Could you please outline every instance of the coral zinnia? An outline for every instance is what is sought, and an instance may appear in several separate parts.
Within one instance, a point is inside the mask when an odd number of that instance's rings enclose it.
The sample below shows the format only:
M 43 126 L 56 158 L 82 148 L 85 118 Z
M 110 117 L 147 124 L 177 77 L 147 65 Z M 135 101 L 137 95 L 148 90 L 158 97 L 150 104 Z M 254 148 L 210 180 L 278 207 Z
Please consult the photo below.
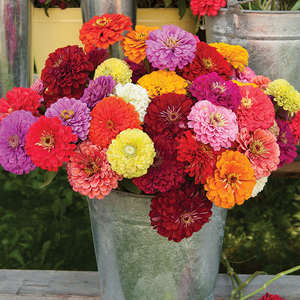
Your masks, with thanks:
M 276 137 L 270 131 L 261 129 L 257 129 L 251 134 L 247 128 L 242 128 L 236 139 L 239 145 L 237 150 L 245 155 L 249 160 L 253 169 L 255 170 L 255 175 L 256 179 L 260 179 L 262 177 L 268 177 L 271 173 L 271 172 L 276 170 L 278 165 L 280 161 L 279 157 L 280 153 L 279 146 L 276 141 Z
M 49 54 L 49 56 L 45 63 L 45 67 L 42 71 L 41 76 L 45 87 L 47 87 L 48 91 L 58 95 L 58 98 L 65 97 L 78 99 L 81 97 L 86 86 L 86 81 L 90 72 L 94 70 L 92 63 L 88 62 L 87 56 L 82 49 L 76 45 L 74 46 L 68 46 L 56 49 L 55 52 Z
M 143 25 L 136 25 L 134 30 L 133 30 L 126 34 L 124 38 L 121 43 L 121 46 L 124 51 L 124 55 L 128 57 L 130 61 L 131 61 L 137 64 L 144 60 L 146 57 L 146 50 L 147 46 L 146 46 L 145 42 L 148 38 L 149 32 L 159 28 L 157 27 L 147 27 Z
M 235 112 L 237 116 L 238 123 L 240 128 L 247 127 L 249 131 L 253 131 L 259 128 L 264 129 L 268 129 L 273 125 L 275 117 L 275 110 L 271 100 L 261 89 L 250 86 L 240 86 L 240 93 L 242 97 L 241 103 L 239 107 Z
M 116 189 L 118 185 L 118 181 L 122 180 L 124 176 L 121 176 L 112 171 L 106 155 L 106 151 L 97 146 L 92 144 L 89 140 L 86 140 L 77 145 L 77 147 L 72 155 L 70 156 L 70 160 L 66 166 L 69 181 L 74 191 L 89 197 L 91 199 L 95 198 L 100 199 L 109 194 L 112 189 Z
M 204 42 L 197 42 L 197 48 L 194 59 L 192 63 L 188 64 L 182 69 L 178 69 L 176 72 L 184 78 L 192 82 L 199 76 L 205 74 L 212 73 L 210 72 L 215 72 L 225 80 L 229 80 L 232 73 L 229 64 L 219 52 L 213 47 L 208 45 Z
M 222 7 L 225 7 L 227 2 L 224 0 L 191 0 L 190 5 L 191 5 L 191 9 L 194 15 L 198 15 L 199 13 L 199 19 L 202 15 L 203 17 L 206 13 L 209 17 L 210 15 L 214 16 L 216 15 L 218 10 Z
M 114 81 L 112 76 L 108 75 L 109 76 L 100 76 L 98 77 L 94 80 L 90 80 L 89 83 L 88 87 L 84 90 L 83 96 L 79 99 L 81 102 L 86 103 L 89 108 L 91 109 L 99 102 L 103 99 L 103 98 L 108 97 L 113 93 L 115 85 L 116 85 L 116 81 Z
M 286 300 L 282 298 L 278 295 L 275 295 L 267 293 L 265 294 L 267 295 L 265 295 L 261 298 L 258 300 Z
M 241 72 L 245 69 L 245 67 L 248 63 L 248 58 L 249 56 L 248 51 L 239 45 L 231 45 L 224 43 L 212 43 L 208 45 L 215 47 L 217 50 L 225 59 L 229 63 L 232 68 L 237 69 Z
M 77 136 L 72 134 L 72 130 L 71 127 L 63 125 L 59 117 L 49 118 L 45 116 L 41 116 L 36 122 L 32 124 L 28 131 L 26 138 L 25 148 L 35 165 L 45 170 L 54 171 L 58 171 L 58 167 L 62 167 L 63 162 L 69 162 L 69 157 L 77 146 L 71 142 L 77 141 Z
M 149 136 L 141 130 L 135 128 L 125 130 L 119 133 L 117 137 L 113 139 L 107 151 L 107 158 L 111 165 L 112 169 L 118 174 L 130 179 L 134 177 L 139 177 L 147 173 L 148 168 L 152 165 L 155 155 L 155 151 L 153 143 Z
M 280 162 L 277 167 L 281 167 L 285 164 L 289 164 L 293 162 L 295 157 L 297 157 L 297 149 L 295 145 L 294 144 L 294 136 L 288 124 L 280 119 L 276 119 L 277 124 L 280 130 L 279 134 L 277 137 L 277 144 L 279 145 L 280 153 Z
M 6 100 L 3 96 L 0 100 L 0 122 L 5 117 L 12 113 L 14 111 L 21 110 L 30 111 L 34 116 L 38 116 L 38 109 L 40 106 L 40 102 L 41 97 L 38 93 L 30 88 L 18 87 L 14 87 L 13 89 L 8 91 L 5 96 Z
M 136 128 L 141 129 L 139 115 L 135 108 L 132 104 L 126 102 L 123 98 L 115 96 L 111 96 L 103 99 L 95 106 L 91 113 L 92 118 L 91 123 L 89 134 L 89 138 L 91 142 L 98 146 L 102 148 L 107 148 L 111 142 L 120 132 L 129 128 Z
M 277 79 L 270 83 L 265 91 L 270 95 L 274 97 L 273 101 L 274 100 L 277 104 L 278 106 L 283 107 L 283 109 L 291 113 L 292 115 L 300 110 L 300 93 L 290 84 L 285 80 L 283 79 Z
M 136 83 L 140 85 L 148 91 L 150 97 L 153 97 L 167 93 L 187 94 L 185 89 L 188 85 L 186 81 L 182 77 L 178 75 L 173 71 L 161 70 L 157 70 L 159 71 L 154 71 L 149 74 L 147 74 L 140 78 Z
M 94 49 L 94 47 L 108 49 L 109 45 L 113 45 L 114 43 L 123 39 L 122 32 L 126 30 L 130 31 L 132 23 L 129 17 L 128 17 L 123 14 L 109 14 L 107 13 L 101 16 L 96 16 L 87 22 L 84 23 L 79 31 L 79 38 L 85 46 L 85 51 L 88 52 Z
M 272 81 L 267 77 L 265 77 L 261 75 L 259 76 L 255 76 L 251 78 L 250 82 L 256 84 L 260 89 L 265 90 L 266 90 L 268 86 Z
M 36 168 L 29 156 L 26 152 L 24 147 L 25 145 L 25 139 L 29 128 L 35 121 L 36 123 L 37 118 L 33 116 L 31 112 L 22 110 L 18 111 L 14 111 L 3 119 L 0 125 L 0 163 L 4 169 L 12 173 L 20 175 L 28 173 Z
M 204 184 L 208 176 L 214 172 L 217 159 L 217 157 L 220 153 L 214 151 L 210 145 L 206 145 L 196 140 L 196 138 L 190 131 L 186 131 L 184 136 L 177 140 L 178 144 L 177 148 L 178 150 L 177 160 L 186 163 L 185 172 L 189 174 L 190 177 L 195 177 L 195 184 L 200 184 L 198 183 Z
M 158 193 L 152 198 L 151 210 L 149 215 L 153 228 L 157 230 L 158 234 L 168 238 L 168 240 L 174 240 L 174 242 L 179 242 L 184 238 L 190 238 L 194 232 L 198 232 L 205 223 L 209 222 L 209 218 L 212 214 L 211 207 L 212 209 L 212 203 L 206 198 L 204 190 L 201 186 L 186 182 L 180 189 L 173 189 L 168 192 Z
M 196 48 L 196 40 L 192 34 L 184 30 L 177 26 L 173 25 L 163 25 L 161 30 L 159 29 L 153 31 L 149 33 L 147 41 L 145 43 L 147 46 L 146 50 L 147 58 L 154 68 L 162 69 L 168 69 L 173 72 L 177 66 L 180 70 L 187 64 L 192 62 L 195 56 Z
M 187 128 L 187 117 L 190 112 L 193 102 L 190 98 L 188 98 L 184 95 L 177 94 L 173 93 L 167 93 L 160 96 L 155 97 L 150 103 L 147 109 L 147 113 L 144 120 L 145 126 L 145 131 L 151 136 L 160 135 L 164 135 L 170 138 L 173 138 L 177 136 L 182 136 L 184 132 Z
M 219 151 L 221 147 L 225 148 L 229 148 L 232 142 L 234 142 L 238 132 L 238 125 L 236 120 L 236 116 L 231 110 L 221 106 L 217 106 L 206 100 L 198 102 L 193 106 L 189 115 L 188 116 L 188 127 L 193 129 L 196 134 L 196 139 L 200 141 L 205 144 L 210 144 L 210 146 L 214 148 L 215 151 Z
M 72 133 L 77 135 L 78 139 L 84 140 L 86 139 L 89 131 L 91 117 L 90 116 L 90 110 L 85 103 L 82 102 L 73 98 L 70 99 L 66 97 L 63 97 L 53 104 L 46 110 L 45 115 L 47 117 L 51 117 L 58 116 L 62 122 L 62 125 L 66 125 L 72 127 Z
M 158 191 L 161 192 L 165 192 L 171 189 L 175 189 L 179 187 L 179 185 L 185 181 L 184 176 L 184 164 L 176 160 L 176 145 L 174 140 L 172 141 L 167 139 L 163 136 L 156 136 L 153 140 L 155 148 L 155 153 L 156 153 L 153 164 L 149 168 L 146 174 L 140 177 L 134 178 L 133 177 L 132 181 L 138 188 L 148 194 L 153 194 Z
M 111 75 L 113 78 L 117 83 L 121 83 L 123 85 L 131 82 L 132 71 L 127 63 L 123 60 L 116 58 L 111 58 L 106 60 L 99 65 L 95 71 L 94 79 L 95 79 L 100 76 L 106 76 Z
M 254 172 L 248 159 L 246 156 L 236 151 L 226 150 L 218 157 L 215 172 L 207 178 L 207 182 L 204 187 L 207 192 L 206 197 L 219 207 L 230 208 L 236 204 L 240 205 L 251 196 L 254 187 L 256 183 Z
M 240 94 L 238 85 L 230 81 L 226 81 L 215 72 L 199 76 L 193 81 L 192 85 L 189 89 L 189 91 L 192 95 L 192 96 L 197 98 L 197 100 L 207 100 L 216 105 L 223 106 L 233 110 L 237 109 L 240 104 L 242 97 Z

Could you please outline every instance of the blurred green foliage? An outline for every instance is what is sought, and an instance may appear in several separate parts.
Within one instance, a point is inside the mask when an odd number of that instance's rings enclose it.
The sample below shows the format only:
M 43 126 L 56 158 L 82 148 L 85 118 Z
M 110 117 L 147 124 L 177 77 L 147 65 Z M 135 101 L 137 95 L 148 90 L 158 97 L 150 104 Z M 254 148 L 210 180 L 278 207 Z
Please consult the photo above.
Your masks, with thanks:
M 78 193 L 73 192 L 68 182 L 66 172 L 61 169 L 52 183 L 41 189 L 44 174 L 42 170 L 38 169 L 27 175 L 19 176 L 10 173 L 0 168 L 0 268 L 5 269 L 73 270 L 90 271 L 97 270 L 90 225 L 88 206 L 86 198 Z M 242 206 L 236 206 L 228 212 L 223 248 L 231 265 L 237 273 L 252 273 L 258 270 L 263 270 L 270 274 L 274 274 L 300 264 L 300 179 L 284 178 L 270 178 L 264 190 L 257 197 L 248 199 Z M 226 273 L 225 268 L 221 265 L 220 271 Z

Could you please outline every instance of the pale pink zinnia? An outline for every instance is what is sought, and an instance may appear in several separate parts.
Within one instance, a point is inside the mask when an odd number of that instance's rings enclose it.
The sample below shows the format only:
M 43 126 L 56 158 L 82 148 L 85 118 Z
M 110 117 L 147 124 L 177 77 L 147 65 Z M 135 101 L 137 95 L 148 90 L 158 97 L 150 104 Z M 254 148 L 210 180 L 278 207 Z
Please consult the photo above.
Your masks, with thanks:
M 116 189 L 118 185 L 118 181 L 122 180 L 123 176 L 118 174 L 112 170 L 106 155 L 106 149 L 104 149 L 91 143 L 88 139 L 78 144 L 66 167 L 69 181 L 74 191 L 89 197 L 91 199 L 96 198 L 100 200 L 110 193 L 112 189 Z
M 189 128 L 193 128 L 193 129 L 196 134 L 196 139 L 200 141 L 205 144 L 210 144 L 210 146 L 214 148 L 215 151 L 219 151 L 221 147 L 225 148 L 229 148 L 231 144 L 235 140 L 238 133 L 238 125 L 236 120 L 236 116 L 231 110 L 221 106 L 217 106 L 206 100 L 198 102 L 193 106 L 189 115 L 188 116 L 188 120 L 191 120 L 188 123 Z
M 277 166 L 280 162 L 279 156 L 280 152 L 279 145 L 277 144 L 275 135 L 269 131 L 261 129 L 257 129 L 251 134 L 247 128 L 242 128 L 236 139 L 239 145 L 237 150 L 245 155 L 250 161 L 251 165 L 255 172 L 255 176 L 257 180 L 263 177 L 268 177 L 271 173 L 271 172 L 276 170 Z

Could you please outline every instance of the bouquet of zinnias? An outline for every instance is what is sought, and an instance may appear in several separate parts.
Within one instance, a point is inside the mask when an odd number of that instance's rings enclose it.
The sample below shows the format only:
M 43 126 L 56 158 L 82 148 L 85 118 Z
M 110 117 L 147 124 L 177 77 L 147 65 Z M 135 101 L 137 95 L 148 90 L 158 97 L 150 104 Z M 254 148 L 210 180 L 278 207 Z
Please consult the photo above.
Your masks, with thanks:
M 270 174 L 285 163 L 290 164 L 297 155 L 295 145 L 300 136 L 299 118 L 300 94 L 284 79 L 273 80 L 257 75 L 247 66 L 248 52 L 241 47 L 220 43 L 208 45 L 189 33 L 173 25 L 164 25 L 162 29 L 137 26 L 132 31 L 130 19 L 122 14 L 106 14 L 95 17 L 83 25 L 80 31 L 80 39 L 86 47 L 70 46 L 60 48 L 49 55 L 39 80 L 30 88 L 15 87 L 0 99 L 0 162 L 4 169 L 15 174 L 26 174 L 38 167 L 43 169 L 53 177 L 60 167 L 65 167 L 73 190 L 89 197 L 101 200 L 114 189 L 153 195 L 149 216 L 151 224 L 161 235 L 178 242 L 200 230 L 210 217 L 213 203 L 219 207 L 230 208 L 254 196 L 262 189 Z M 120 40 L 126 59 L 112 58 L 111 46 Z M 123 37 L 124 30 L 129 32 Z

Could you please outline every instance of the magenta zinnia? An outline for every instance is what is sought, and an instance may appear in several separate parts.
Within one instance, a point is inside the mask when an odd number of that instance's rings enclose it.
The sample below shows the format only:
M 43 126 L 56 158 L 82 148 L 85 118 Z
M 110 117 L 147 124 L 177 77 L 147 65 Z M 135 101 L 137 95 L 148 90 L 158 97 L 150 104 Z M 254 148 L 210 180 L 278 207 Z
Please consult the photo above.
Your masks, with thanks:
M 168 240 L 174 240 L 174 242 L 179 242 L 184 238 L 188 238 L 195 232 L 199 231 L 205 223 L 209 222 L 209 218 L 212 214 L 211 207 L 212 209 L 212 203 L 206 198 L 204 190 L 201 186 L 190 183 L 185 183 L 180 189 L 173 189 L 168 192 L 162 193 L 157 193 L 152 199 L 151 210 L 149 214 L 152 226 L 161 235 L 168 238 Z

